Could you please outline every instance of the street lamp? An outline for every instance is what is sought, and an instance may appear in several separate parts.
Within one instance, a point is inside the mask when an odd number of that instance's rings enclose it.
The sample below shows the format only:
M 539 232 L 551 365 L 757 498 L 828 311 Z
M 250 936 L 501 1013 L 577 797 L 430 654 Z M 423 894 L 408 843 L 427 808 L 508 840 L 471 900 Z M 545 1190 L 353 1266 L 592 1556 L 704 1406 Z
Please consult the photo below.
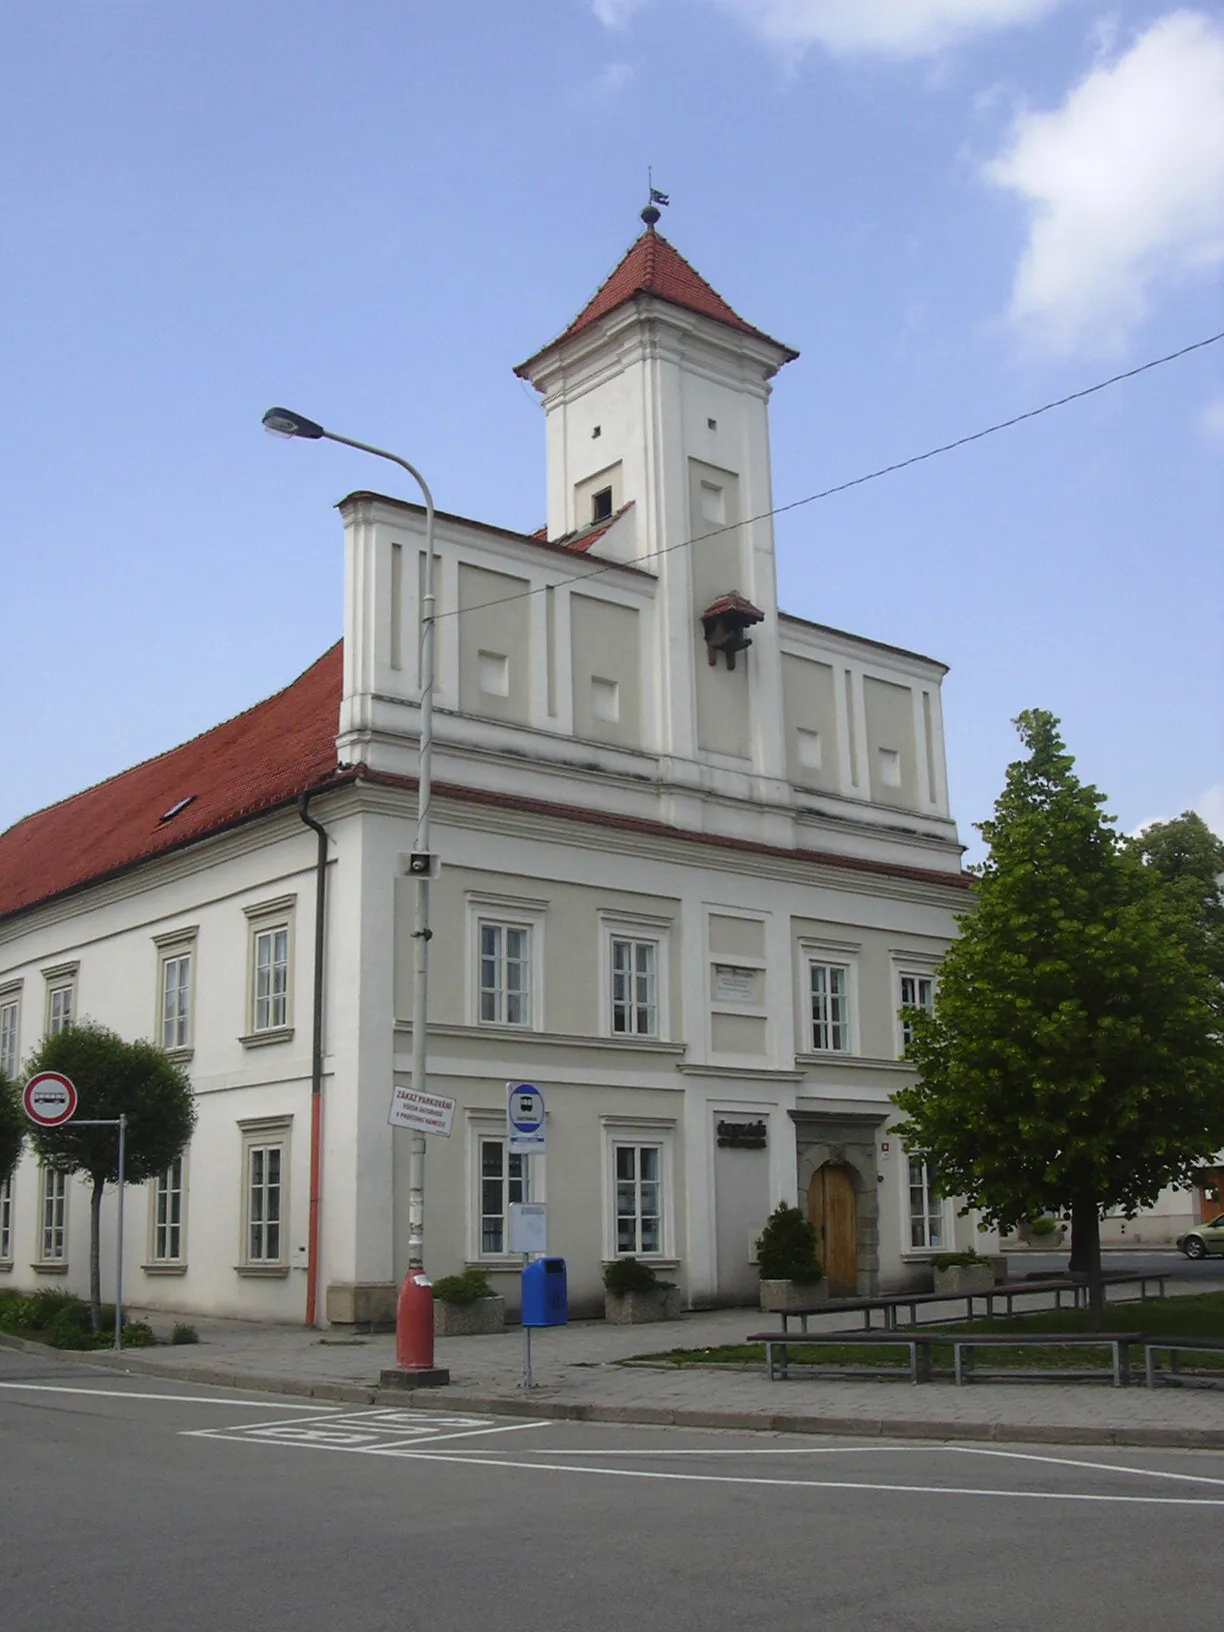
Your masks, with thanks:
M 282 407 L 272 407 L 263 416 L 263 425 L 272 435 L 313 440 L 327 439 L 389 461 L 411 474 L 422 492 L 426 515 L 425 561 L 419 620 L 420 686 L 420 722 L 417 824 L 412 866 L 415 883 L 412 1053 L 411 1078 L 414 1092 L 426 1093 L 428 953 L 429 949 L 430 827 L 435 604 L 433 586 L 434 505 L 429 487 L 417 469 L 401 456 L 327 430 L 322 425 Z M 425 1139 L 422 1132 L 411 1130 L 409 1173 L 408 1269 L 397 1303 L 397 1366 L 418 1381 L 447 1382 L 448 1376 L 434 1368 L 433 1294 L 423 1272 Z

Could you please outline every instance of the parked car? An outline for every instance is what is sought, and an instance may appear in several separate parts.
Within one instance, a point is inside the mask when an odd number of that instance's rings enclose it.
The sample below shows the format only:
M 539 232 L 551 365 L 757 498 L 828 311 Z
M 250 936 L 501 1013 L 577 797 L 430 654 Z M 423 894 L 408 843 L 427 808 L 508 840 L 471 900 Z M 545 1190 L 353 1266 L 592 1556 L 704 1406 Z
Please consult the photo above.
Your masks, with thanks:
M 1212 1253 L 1224 1254 L 1224 1212 L 1212 1220 L 1199 1226 L 1176 1239 L 1176 1245 L 1189 1259 L 1201 1259 Z

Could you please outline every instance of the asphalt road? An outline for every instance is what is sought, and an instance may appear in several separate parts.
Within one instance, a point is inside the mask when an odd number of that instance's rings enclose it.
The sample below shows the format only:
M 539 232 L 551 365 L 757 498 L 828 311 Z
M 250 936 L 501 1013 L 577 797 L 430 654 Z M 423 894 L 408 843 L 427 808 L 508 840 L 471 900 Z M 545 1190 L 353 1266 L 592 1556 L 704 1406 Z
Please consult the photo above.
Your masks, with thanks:
M 1154 1274 L 1163 1273 L 1180 1278 L 1201 1279 L 1218 1283 L 1215 1287 L 1205 1286 L 1203 1291 L 1224 1290 L 1224 1255 L 1196 1261 L 1189 1260 L 1180 1251 L 1139 1249 L 1111 1250 L 1102 1254 L 1104 1274 L 1143 1273 Z M 1070 1252 L 1065 1250 L 1058 1253 L 1015 1253 L 1008 1255 L 1009 1276 L 1013 1279 L 1021 1279 L 1027 1276 L 1066 1274 Z
M 1195 1625 L 1218 1592 L 1224 1547 L 1224 1454 L 1177 1452 L 963 1447 L 534 1422 L 318 1405 L 119 1375 L 0 1350 L 0 1623 L 6 1632 L 215 1629 L 514 1632 L 809 1628 L 975 1632 Z

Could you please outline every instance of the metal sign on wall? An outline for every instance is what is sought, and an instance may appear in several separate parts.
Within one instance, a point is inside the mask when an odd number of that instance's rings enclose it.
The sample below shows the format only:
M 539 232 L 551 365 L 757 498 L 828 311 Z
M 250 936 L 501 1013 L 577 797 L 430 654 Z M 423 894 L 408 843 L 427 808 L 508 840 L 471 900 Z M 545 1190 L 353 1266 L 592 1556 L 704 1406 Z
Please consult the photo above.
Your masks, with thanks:
M 717 1145 L 722 1148 L 755 1149 L 765 1149 L 767 1144 L 767 1123 L 764 1119 L 750 1122 L 732 1122 L 721 1119 L 716 1125 Z
M 389 1124 L 444 1137 L 450 1137 L 456 1105 L 455 1099 L 429 1093 L 417 1092 L 410 1088 L 396 1085 L 387 1121 Z

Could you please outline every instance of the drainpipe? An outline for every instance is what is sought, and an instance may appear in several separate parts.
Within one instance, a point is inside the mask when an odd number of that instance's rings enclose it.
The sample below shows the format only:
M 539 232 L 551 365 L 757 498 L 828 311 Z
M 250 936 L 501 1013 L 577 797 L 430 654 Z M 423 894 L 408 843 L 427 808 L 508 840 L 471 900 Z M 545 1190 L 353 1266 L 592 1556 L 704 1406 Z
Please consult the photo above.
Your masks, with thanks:
M 323 1006 L 326 882 L 328 851 L 328 832 L 308 811 L 310 792 L 299 795 L 298 812 L 301 820 L 316 833 L 318 840 L 316 867 L 315 936 L 314 945 L 310 1144 L 310 1174 L 305 1325 L 313 1328 L 317 1323 L 317 1303 L 319 1264 L 319 1222 L 322 1160 L 321 1131 L 323 1061 Z

